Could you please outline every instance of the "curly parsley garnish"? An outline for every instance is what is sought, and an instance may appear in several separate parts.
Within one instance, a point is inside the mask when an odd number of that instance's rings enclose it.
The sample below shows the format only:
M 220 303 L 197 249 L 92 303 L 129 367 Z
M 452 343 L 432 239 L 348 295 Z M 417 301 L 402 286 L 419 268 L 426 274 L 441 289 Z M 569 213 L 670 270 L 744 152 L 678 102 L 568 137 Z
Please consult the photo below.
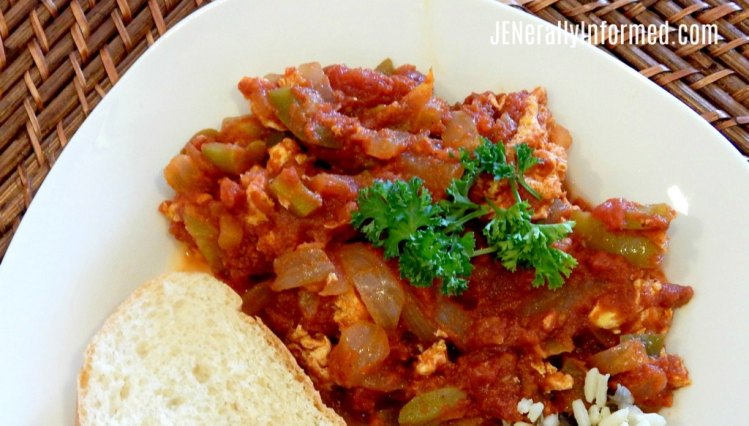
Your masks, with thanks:
M 536 224 L 531 221 L 533 212 L 529 203 L 521 199 L 518 187 L 523 187 L 532 197 L 541 198 L 525 181 L 524 174 L 538 162 L 527 145 L 521 143 L 515 147 L 515 164 L 508 163 L 503 143 L 493 143 L 485 138 L 472 155 L 461 149 L 460 160 L 465 172 L 461 178 L 452 180 L 446 191 L 447 199 L 435 204 L 420 178 L 412 178 L 408 181 L 375 181 L 373 185 L 360 191 L 358 197 L 359 209 L 352 214 L 352 223 L 375 247 L 384 247 L 385 258 L 398 257 L 401 276 L 417 287 L 431 286 L 438 279 L 441 283 L 441 291 L 447 295 L 459 295 L 467 289 L 469 277 L 473 268 L 470 259 L 479 255 L 492 253 L 508 270 L 515 271 L 519 266 L 535 269 L 535 276 L 531 284 L 535 287 L 546 285 L 552 289 L 560 288 L 577 263 L 571 255 L 551 245 L 571 233 L 574 222 L 569 221 L 557 224 Z M 485 172 L 497 180 L 508 180 L 516 203 L 506 209 L 490 204 L 478 204 L 469 199 L 469 192 L 478 176 Z M 493 217 L 482 229 L 488 246 L 477 251 L 474 233 L 465 231 L 465 225 L 493 211 Z

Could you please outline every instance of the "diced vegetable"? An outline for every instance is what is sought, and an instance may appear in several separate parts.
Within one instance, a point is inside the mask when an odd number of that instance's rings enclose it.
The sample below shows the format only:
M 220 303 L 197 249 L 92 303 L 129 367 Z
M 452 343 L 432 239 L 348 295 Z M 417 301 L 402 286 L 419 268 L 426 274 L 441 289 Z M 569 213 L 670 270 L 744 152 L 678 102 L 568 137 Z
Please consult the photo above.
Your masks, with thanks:
M 409 140 L 413 137 L 410 133 L 397 130 L 387 129 L 383 129 L 376 132 L 372 131 L 370 136 L 364 140 L 364 149 L 366 154 L 378 159 L 385 160 L 393 158 L 402 152 L 407 145 Z
M 403 388 L 407 385 L 405 378 L 401 376 L 398 372 L 388 371 L 384 369 L 378 369 L 369 374 L 365 375 L 361 381 L 361 387 L 382 392 L 392 392 Z
M 591 248 L 623 256 L 626 260 L 638 267 L 649 268 L 655 267 L 659 262 L 661 253 L 654 243 L 644 237 L 628 233 L 608 231 L 602 222 L 589 213 L 581 211 L 572 211 L 571 218 L 577 223 L 573 234 L 580 235 Z
M 329 275 L 326 279 L 325 285 L 319 294 L 322 296 L 333 296 L 340 295 L 352 290 L 350 281 L 344 275 L 340 266 L 336 265 L 334 273 Z
M 632 370 L 650 361 L 644 344 L 639 339 L 632 339 L 623 341 L 618 345 L 597 353 L 590 358 L 591 365 L 598 368 L 601 372 L 613 375 Z
M 351 199 L 355 198 L 358 193 L 358 187 L 355 181 L 351 176 L 345 175 L 325 173 L 318 173 L 310 179 L 309 186 L 311 190 L 324 196 L 329 195 Z
M 248 142 L 262 139 L 267 132 L 258 119 L 251 115 L 246 115 L 242 116 L 225 118 L 222 122 L 221 130 L 217 138 L 223 142 L 237 143 L 238 142 Z
M 187 231 L 194 240 L 198 249 L 210 266 L 214 268 L 220 265 L 221 255 L 221 250 L 217 243 L 219 232 L 215 225 L 207 218 L 202 217 L 195 209 L 188 206 L 183 215 L 183 220 Z
M 267 305 L 272 301 L 272 292 L 270 288 L 270 281 L 263 281 L 246 290 L 242 297 L 242 311 L 246 314 L 252 316 L 257 315 L 264 310 Z
M 395 68 L 393 62 L 390 58 L 385 58 L 381 63 L 376 66 L 375 70 L 382 73 L 386 75 L 392 75 L 395 70 Z
M 676 214 L 672 208 L 664 203 L 645 205 L 619 198 L 613 198 L 607 200 L 594 208 L 591 213 L 596 218 L 602 222 L 608 230 L 616 231 L 623 230 L 666 230 Z
M 241 244 L 243 237 L 243 230 L 242 223 L 234 217 L 229 215 L 221 215 L 219 222 L 219 229 L 218 244 L 221 249 L 228 251 L 237 249 Z
M 446 297 L 440 297 L 437 303 L 435 315 L 435 319 L 440 328 L 448 334 L 456 344 L 461 345 L 467 341 L 470 327 L 472 323 L 470 316 L 465 312 L 461 306 L 453 302 Z
M 432 74 L 430 73 L 424 82 L 418 85 L 402 98 L 400 102 L 404 105 L 408 112 L 406 124 L 410 130 L 415 131 L 419 129 L 432 129 L 441 122 L 442 114 L 439 107 L 435 104 L 432 96 L 434 83 Z
M 172 158 L 172 159 L 166 167 L 164 171 L 164 176 L 168 184 L 178 193 L 187 193 L 198 190 L 204 190 L 208 187 L 209 183 L 197 164 L 193 158 L 184 154 L 179 154 Z
M 294 98 L 290 87 L 282 87 L 268 92 L 268 100 L 275 110 L 276 115 L 281 122 L 290 130 L 296 134 L 297 133 L 292 130 L 290 118 L 290 110 L 292 103 L 296 102 L 295 98 Z
M 641 341 L 645 346 L 646 351 L 649 356 L 658 356 L 663 348 L 665 335 L 664 334 L 646 333 L 641 333 L 639 334 L 626 334 L 621 336 L 620 339 L 621 342 L 634 339 Z
M 262 140 L 255 140 L 248 143 L 243 147 L 246 149 L 248 157 L 251 159 L 252 164 L 262 163 L 266 158 L 268 154 L 268 145 Z
M 268 100 L 275 110 L 277 118 L 301 141 L 309 144 L 332 148 L 337 148 L 341 146 L 340 142 L 334 138 L 332 130 L 313 120 L 313 116 L 317 107 L 315 103 L 309 101 L 305 108 L 295 97 L 290 87 L 282 87 L 268 92 Z M 311 128 L 311 132 L 307 131 Z
M 463 391 L 454 387 L 444 387 L 416 396 L 403 406 L 399 414 L 398 421 L 402 425 L 423 425 L 429 423 L 449 420 L 455 417 L 455 409 L 460 407 L 461 403 L 467 400 L 467 394 Z
M 383 362 L 389 354 L 390 349 L 386 333 L 382 328 L 375 324 L 368 322 L 358 322 L 342 330 L 339 342 L 333 349 L 329 356 L 329 368 L 333 379 L 339 384 L 349 387 L 360 385 L 367 375 L 371 371 Z
M 270 191 L 276 196 L 282 206 L 290 211 L 298 217 L 306 217 L 322 206 L 322 199 L 319 194 L 314 193 L 304 185 L 294 167 L 287 167 L 275 178 L 269 184 Z
M 462 172 L 460 161 L 448 161 L 428 156 L 419 156 L 406 152 L 398 158 L 398 162 L 406 176 L 415 176 L 422 179 L 426 188 L 433 194 L 443 194 L 446 188 L 450 185 L 451 181 L 460 177 Z
M 208 138 L 210 140 L 214 139 L 219 135 L 219 131 L 215 129 L 211 128 L 206 128 L 200 130 L 193 135 L 191 139 L 193 139 L 199 136 L 203 136 Z
M 257 158 L 254 158 L 256 154 L 241 146 L 216 142 L 210 142 L 202 145 L 201 150 L 208 160 L 223 172 L 231 174 L 238 175 L 248 170 L 252 164 L 257 163 Z M 260 142 L 264 149 L 264 143 Z
M 657 365 L 649 364 L 644 364 L 634 369 L 619 376 L 619 380 L 626 386 L 638 403 L 641 403 L 646 400 L 656 397 L 668 387 L 668 378 L 666 372 Z
M 437 328 L 419 306 L 413 297 L 407 295 L 401 314 L 402 321 L 408 331 L 412 333 L 422 341 L 429 342 L 436 340 L 436 336 Z
M 339 254 L 342 268 L 347 277 L 352 281 L 368 311 L 377 324 L 387 330 L 396 329 L 405 299 L 405 294 L 399 281 L 381 257 L 364 244 L 351 244 L 342 247 Z
M 315 62 L 300 65 L 297 69 L 300 76 L 304 77 L 319 94 L 322 99 L 326 102 L 332 102 L 334 99 L 333 91 L 328 78 L 325 74 L 320 64 Z
M 464 148 L 470 150 L 475 149 L 481 142 L 478 131 L 472 117 L 463 111 L 453 111 L 444 131 L 442 137 L 443 144 L 448 147 L 456 149 Z
M 270 287 L 275 291 L 280 291 L 298 287 L 311 285 L 325 282 L 329 274 L 335 273 L 335 267 L 324 251 L 322 249 L 312 246 L 301 246 L 294 251 L 283 254 L 275 259 L 273 263 L 274 272 L 278 275 Z
M 666 230 L 670 222 L 676 215 L 669 205 L 662 203 L 657 204 L 639 205 L 634 209 L 626 211 L 624 217 L 624 229 L 631 230 L 660 229 Z

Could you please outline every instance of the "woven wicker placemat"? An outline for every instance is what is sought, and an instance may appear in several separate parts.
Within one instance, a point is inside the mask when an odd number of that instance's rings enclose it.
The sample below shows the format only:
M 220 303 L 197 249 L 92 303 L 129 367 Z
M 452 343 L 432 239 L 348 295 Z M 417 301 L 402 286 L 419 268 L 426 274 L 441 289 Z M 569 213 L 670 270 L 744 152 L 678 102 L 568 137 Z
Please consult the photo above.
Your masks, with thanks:
M 91 111 L 136 59 L 169 28 L 207 2 L 202 0 L 0 0 L 0 258 L 4 254 L 21 219 L 33 196 L 69 139 Z M 597 0 L 581 2 L 577 0 L 508 0 L 520 8 L 553 23 L 583 24 L 617 23 L 661 24 L 665 21 L 682 25 L 716 24 L 723 40 L 711 45 L 690 44 L 668 46 L 601 43 L 601 47 L 651 79 L 695 110 L 725 135 L 743 154 L 749 154 L 749 135 L 746 125 L 749 121 L 749 43 L 748 0 L 727 1 L 719 0 Z

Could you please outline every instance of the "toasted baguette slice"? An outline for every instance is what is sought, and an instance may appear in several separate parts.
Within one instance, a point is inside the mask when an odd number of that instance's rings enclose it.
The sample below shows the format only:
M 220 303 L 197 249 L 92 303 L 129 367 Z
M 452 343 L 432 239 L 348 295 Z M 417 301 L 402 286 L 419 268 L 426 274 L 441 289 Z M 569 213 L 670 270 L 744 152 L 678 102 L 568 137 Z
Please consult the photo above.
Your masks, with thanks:
M 148 282 L 134 292 L 111 316 L 89 344 L 78 382 L 78 420 L 82 426 L 111 424 L 128 425 L 345 425 L 344 421 L 332 410 L 324 406 L 319 395 L 285 346 L 260 321 L 241 313 L 241 298 L 226 285 L 206 274 L 196 273 L 171 273 Z

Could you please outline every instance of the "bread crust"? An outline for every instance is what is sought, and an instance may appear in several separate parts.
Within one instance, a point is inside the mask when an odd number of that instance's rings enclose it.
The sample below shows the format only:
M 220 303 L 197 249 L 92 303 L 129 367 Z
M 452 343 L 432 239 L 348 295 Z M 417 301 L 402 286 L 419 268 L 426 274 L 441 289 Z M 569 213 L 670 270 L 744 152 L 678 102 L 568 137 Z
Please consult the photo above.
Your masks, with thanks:
M 76 425 L 83 425 L 86 417 L 86 408 L 85 404 L 86 396 L 90 390 L 89 379 L 92 369 L 92 363 L 100 341 L 104 336 L 116 330 L 118 319 L 131 309 L 133 305 L 151 292 L 158 289 L 164 282 L 179 280 L 178 275 L 190 276 L 190 279 L 205 279 L 216 280 L 212 276 L 202 273 L 166 273 L 145 283 L 139 287 L 124 300 L 107 319 L 87 346 L 84 357 L 84 361 L 78 376 L 77 385 L 77 396 Z M 283 343 L 259 318 L 248 316 L 241 311 L 241 298 L 225 284 L 221 283 L 231 291 L 234 306 L 226 306 L 234 311 L 243 322 L 259 331 L 266 343 L 277 354 L 276 358 L 292 376 L 302 386 L 305 398 L 309 400 L 317 410 L 321 416 L 333 425 L 346 425 L 345 421 L 333 410 L 324 404 L 319 393 L 314 387 L 312 381 L 298 364 L 296 360 L 288 349 Z
M 278 337 L 258 318 L 249 316 L 242 314 L 245 321 L 257 327 L 262 331 L 268 345 L 274 348 L 279 356 L 278 360 L 284 364 L 289 372 L 293 373 L 295 379 L 302 384 L 304 388 L 305 396 L 312 401 L 316 408 L 334 425 L 346 425 L 345 421 L 333 410 L 324 404 L 319 393 L 314 387 L 313 383 L 310 378 L 298 364 L 296 360 L 288 349 Z

